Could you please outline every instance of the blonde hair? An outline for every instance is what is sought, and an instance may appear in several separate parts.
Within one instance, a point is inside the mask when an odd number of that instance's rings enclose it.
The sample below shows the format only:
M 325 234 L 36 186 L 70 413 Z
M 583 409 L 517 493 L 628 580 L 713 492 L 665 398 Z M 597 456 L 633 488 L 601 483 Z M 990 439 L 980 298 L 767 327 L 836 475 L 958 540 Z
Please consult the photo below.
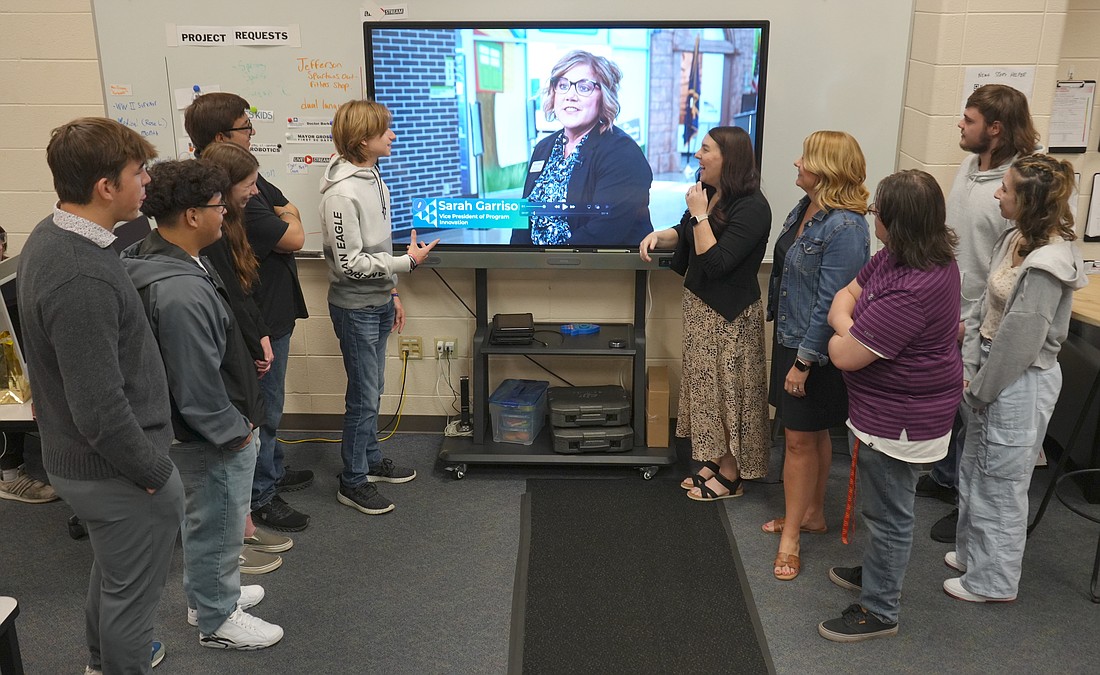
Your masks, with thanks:
M 361 142 L 381 135 L 389 129 L 392 119 L 390 111 L 382 104 L 368 100 L 352 100 L 346 102 L 339 107 L 333 119 L 332 135 L 335 146 L 339 155 L 352 162 L 362 162 L 368 159 Z
M 606 57 L 598 56 L 583 50 L 574 50 L 564 55 L 553 67 L 545 91 L 543 110 L 547 120 L 552 121 L 556 119 L 555 109 L 556 93 L 553 84 L 567 72 L 577 65 L 586 65 L 590 67 L 599 86 L 598 90 L 601 100 L 597 125 L 601 134 L 606 132 L 613 124 L 620 111 L 620 105 L 618 97 L 618 86 L 623 76 L 622 72 L 616 64 Z
M 814 187 L 817 204 L 828 209 L 845 209 L 861 214 L 866 214 L 869 192 L 864 184 L 866 177 L 866 162 L 861 149 L 855 138 L 846 132 L 823 130 L 814 132 L 804 140 L 802 161 L 803 169 L 818 175 L 818 184 Z

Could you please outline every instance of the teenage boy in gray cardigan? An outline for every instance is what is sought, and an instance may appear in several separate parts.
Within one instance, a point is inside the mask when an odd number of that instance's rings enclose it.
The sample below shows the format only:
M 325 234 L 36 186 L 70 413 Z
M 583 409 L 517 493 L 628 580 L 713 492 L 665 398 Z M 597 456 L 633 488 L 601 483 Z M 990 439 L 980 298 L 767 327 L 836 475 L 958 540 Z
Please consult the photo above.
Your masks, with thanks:
M 156 154 L 152 146 L 135 132 L 107 118 L 79 118 L 54 130 L 46 152 L 59 200 L 53 214 L 37 224 L 20 254 L 18 294 L 29 373 L 41 437 L 44 465 L 53 486 L 86 525 L 94 556 L 85 611 L 90 670 L 115 673 L 149 672 L 154 623 L 183 514 L 183 488 L 179 474 L 167 453 L 173 434 L 165 370 L 140 299 L 111 244 L 114 224 L 138 217 L 149 178 L 144 164 Z

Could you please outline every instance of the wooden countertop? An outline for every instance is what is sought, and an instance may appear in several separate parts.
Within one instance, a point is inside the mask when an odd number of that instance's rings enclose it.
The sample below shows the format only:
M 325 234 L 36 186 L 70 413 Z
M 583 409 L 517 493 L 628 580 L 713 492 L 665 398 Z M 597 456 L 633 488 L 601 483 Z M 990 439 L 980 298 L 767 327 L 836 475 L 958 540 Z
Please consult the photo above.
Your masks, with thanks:
M 1072 319 L 1095 326 L 1100 326 L 1100 275 L 1089 275 L 1089 285 L 1075 292 L 1072 309 Z

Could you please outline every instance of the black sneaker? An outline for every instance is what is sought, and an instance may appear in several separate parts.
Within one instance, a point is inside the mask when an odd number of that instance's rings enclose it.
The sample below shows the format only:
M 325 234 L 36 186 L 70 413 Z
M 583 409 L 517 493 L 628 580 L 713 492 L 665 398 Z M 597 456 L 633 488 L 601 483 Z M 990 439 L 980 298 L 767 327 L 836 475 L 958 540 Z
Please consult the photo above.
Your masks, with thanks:
M 943 543 L 955 543 L 959 514 L 959 510 L 956 508 L 935 523 L 932 527 L 930 533 L 930 537 L 935 541 Z
M 954 506 L 957 502 L 957 490 L 952 487 L 946 487 L 941 485 L 934 480 L 930 474 L 925 474 L 920 477 L 917 482 L 915 492 L 916 496 L 934 498 Z
M 309 516 L 295 510 L 277 494 L 276 494 L 270 502 L 252 511 L 252 516 L 255 523 L 277 531 L 297 532 L 305 529 L 309 523 Z
M 856 642 L 879 637 L 888 637 L 896 635 L 898 631 L 898 623 L 885 623 L 863 608 L 860 604 L 856 603 L 845 609 L 840 618 L 828 620 L 820 623 L 818 628 L 820 636 L 836 642 Z
M 834 567 L 829 570 L 829 579 L 835 584 L 845 589 L 858 591 L 862 591 L 862 566 L 854 567 Z
M 288 467 L 286 467 L 282 478 L 276 484 L 276 488 L 277 492 L 289 492 L 303 489 L 311 485 L 314 479 L 314 472 L 307 470 L 292 470 Z
M 393 503 L 381 495 L 375 486 L 368 481 L 359 486 L 353 487 L 348 487 L 341 484 L 337 496 L 338 502 L 356 509 L 361 512 L 370 515 L 380 515 L 391 511 L 396 507 Z
M 411 481 L 416 477 L 416 473 L 413 469 L 395 466 L 391 459 L 385 458 L 380 465 L 373 468 L 368 471 L 368 482 L 405 483 Z

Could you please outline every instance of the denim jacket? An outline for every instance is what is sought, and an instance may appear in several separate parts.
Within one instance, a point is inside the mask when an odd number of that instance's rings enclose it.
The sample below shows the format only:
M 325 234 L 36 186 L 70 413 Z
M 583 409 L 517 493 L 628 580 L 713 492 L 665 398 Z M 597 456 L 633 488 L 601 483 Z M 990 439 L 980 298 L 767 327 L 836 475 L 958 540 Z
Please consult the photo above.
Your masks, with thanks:
M 848 210 L 819 210 L 807 223 L 800 237 L 792 244 L 785 261 L 774 260 L 769 286 L 769 299 L 767 319 L 777 321 L 777 335 L 779 343 L 788 348 L 797 348 L 799 357 L 806 361 L 823 365 L 828 362 L 828 341 L 833 332 L 826 319 L 834 296 L 852 280 L 869 259 L 869 227 L 864 216 Z M 780 233 L 780 239 L 793 227 L 797 227 L 810 199 L 805 196 L 786 218 Z

